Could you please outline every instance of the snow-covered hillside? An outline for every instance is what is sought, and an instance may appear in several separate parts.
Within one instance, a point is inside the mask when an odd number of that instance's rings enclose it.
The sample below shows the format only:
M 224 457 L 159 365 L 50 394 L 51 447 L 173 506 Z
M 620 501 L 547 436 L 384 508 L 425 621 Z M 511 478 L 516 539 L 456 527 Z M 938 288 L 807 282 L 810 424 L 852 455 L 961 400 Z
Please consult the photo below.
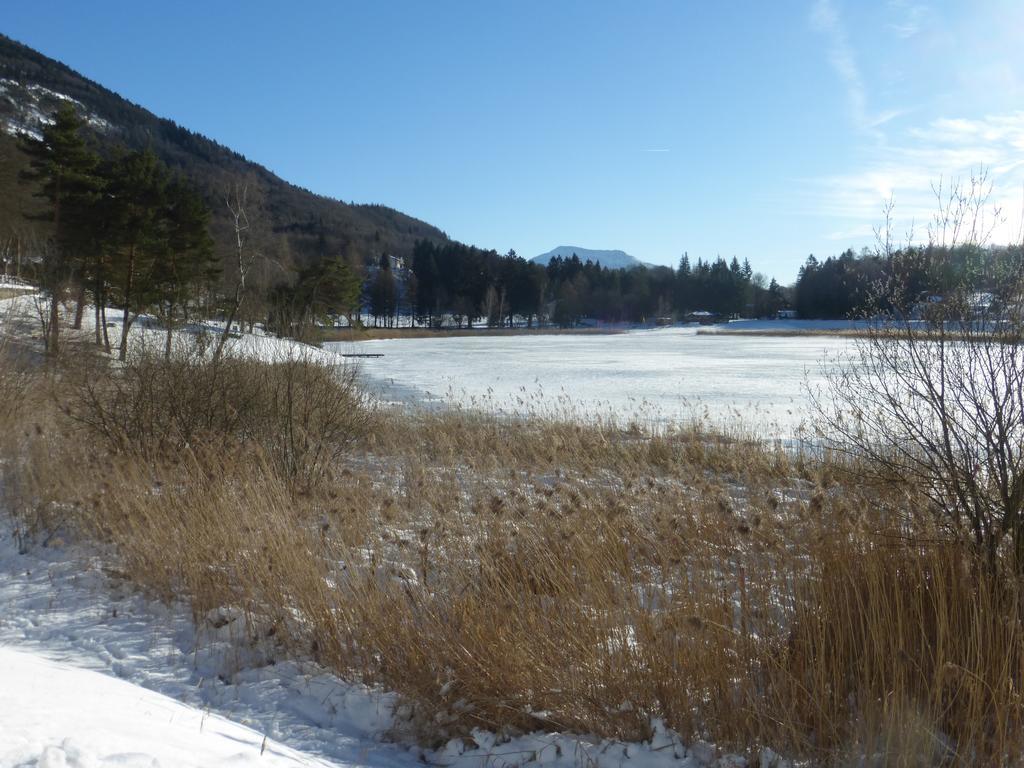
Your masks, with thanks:
M 42 127 L 53 121 L 50 116 L 63 103 L 73 103 L 89 125 L 103 133 L 110 129 L 108 122 L 93 114 L 80 102 L 66 95 L 37 84 L 24 84 L 8 78 L 0 78 L 0 125 L 4 131 L 12 135 L 26 133 L 35 138 L 40 138 Z

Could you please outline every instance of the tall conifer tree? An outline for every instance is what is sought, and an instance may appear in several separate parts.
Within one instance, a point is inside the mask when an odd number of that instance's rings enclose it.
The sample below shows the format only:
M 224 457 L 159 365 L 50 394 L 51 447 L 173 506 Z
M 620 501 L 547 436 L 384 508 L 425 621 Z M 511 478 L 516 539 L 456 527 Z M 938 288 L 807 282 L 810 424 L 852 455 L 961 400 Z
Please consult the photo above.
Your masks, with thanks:
M 63 299 L 69 281 L 81 264 L 88 238 L 85 233 L 89 220 L 89 208 L 95 204 L 99 183 L 96 173 L 99 158 L 87 145 L 80 133 L 84 123 L 72 106 L 66 105 L 54 114 L 53 122 L 42 128 L 42 136 L 38 139 L 25 134 L 20 136 L 20 146 L 29 158 L 30 168 L 22 177 L 41 185 L 37 195 L 45 199 L 48 204 L 44 217 L 53 223 L 53 244 L 45 253 L 42 280 L 44 289 L 51 295 L 46 345 L 49 352 L 55 355 L 59 350 L 59 305 Z

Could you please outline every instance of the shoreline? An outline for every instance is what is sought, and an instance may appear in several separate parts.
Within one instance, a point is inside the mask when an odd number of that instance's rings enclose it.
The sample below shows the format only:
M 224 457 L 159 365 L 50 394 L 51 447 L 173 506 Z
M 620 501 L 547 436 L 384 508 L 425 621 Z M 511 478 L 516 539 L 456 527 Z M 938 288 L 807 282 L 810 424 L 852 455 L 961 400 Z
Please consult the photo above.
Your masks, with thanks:
M 767 328 L 757 329 L 724 329 L 720 330 L 698 329 L 697 336 L 746 337 L 769 337 L 782 338 L 813 337 L 851 339 L 873 339 L 884 338 L 896 340 L 937 341 L 941 340 L 950 341 L 981 342 L 985 340 L 986 336 L 979 334 L 958 332 L 947 330 L 944 334 L 937 331 L 913 328 L 910 332 L 904 326 L 896 326 L 887 331 L 877 328 L 819 328 L 797 329 L 792 328 L 776 329 Z
M 866 329 L 844 328 L 809 328 L 805 329 L 789 328 L 732 329 L 724 328 L 720 329 L 702 328 L 696 331 L 697 336 L 712 336 L 763 337 L 815 337 L 864 338 L 871 334 Z
M 631 329 L 617 328 L 490 328 L 437 329 L 419 327 L 415 328 L 371 328 L 360 330 L 354 330 L 346 328 L 330 329 L 321 329 L 314 343 L 355 342 L 376 340 L 497 336 L 568 335 L 616 335 L 625 333 Z

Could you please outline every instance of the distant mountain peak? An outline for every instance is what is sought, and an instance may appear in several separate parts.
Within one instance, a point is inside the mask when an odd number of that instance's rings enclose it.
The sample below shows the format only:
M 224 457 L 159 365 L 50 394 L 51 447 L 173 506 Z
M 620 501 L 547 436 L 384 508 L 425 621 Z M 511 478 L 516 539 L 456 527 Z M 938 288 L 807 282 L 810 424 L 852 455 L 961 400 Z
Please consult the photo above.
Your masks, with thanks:
M 652 266 L 621 250 L 601 250 L 563 245 L 535 257 L 531 261 L 538 264 L 547 265 L 554 257 L 570 258 L 575 254 L 582 262 L 591 261 L 609 269 L 630 269 L 645 266 Z

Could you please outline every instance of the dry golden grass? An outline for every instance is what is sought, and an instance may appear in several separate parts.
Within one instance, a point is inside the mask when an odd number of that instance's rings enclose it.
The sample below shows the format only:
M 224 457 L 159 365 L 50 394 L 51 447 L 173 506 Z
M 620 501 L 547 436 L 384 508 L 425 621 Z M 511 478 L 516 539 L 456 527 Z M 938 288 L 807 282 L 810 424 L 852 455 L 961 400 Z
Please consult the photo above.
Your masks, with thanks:
M 7 417 L 4 446 L 6 505 L 31 531 L 61 531 L 113 544 L 121 570 L 154 595 L 189 599 L 197 616 L 226 605 L 245 611 L 253 641 L 318 660 L 338 672 L 395 689 L 413 704 L 418 734 L 434 744 L 478 727 L 504 732 L 542 728 L 642 739 L 657 716 L 687 739 L 704 738 L 731 749 L 773 748 L 791 757 L 822 763 L 987 764 L 1018 759 L 1022 745 L 1024 657 L 1020 587 L 988 577 L 962 548 L 929 525 L 916 489 L 895 483 L 867 488 L 852 480 L 854 467 L 794 455 L 758 443 L 683 431 L 653 435 L 635 427 L 536 418 L 515 420 L 456 411 L 384 414 L 316 483 L 294 484 L 264 445 L 229 434 L 193 441 L 146 463 L 132 444 L 110 451 L 84 419 L 70 420 L 49 404 L 69 403 L 68 378 L 31 374 L 15 385 L 49 393 L 32 408 Z
M 696 334 L 702 336 L 743 337 L 834 337 L 852 339 L 876 339 L 885 335 L 877 329 L 855 328 L 836 328 L 832 329 L 820 328 L 771 328 L 749 329 L 709 328 L 696 330 Z M 934 332 L 921 328 L 914 331 L 916 337 L 924 341 L 937 340 L 969 340 L 970 335 L 947 330 Z M 906 335 L 906 328 L 894 326 L 892 330 L 893 339 Z
M 859 329 L 843 328 L 828 329 L 822 328 L 769 328 L 751 329 L 705 328 L 696 330 L 696 335 L 706 336 L 741 337 L 779 337 L 783 338 L 812 336 L 817 337 L 864 338 L 868 336 L 868 332 Z
M 33 293 L 36 289 L 28 287 L 24 288 L 20 287 L 0 286 L 0 301 L 13 298 L 31 293 Z

